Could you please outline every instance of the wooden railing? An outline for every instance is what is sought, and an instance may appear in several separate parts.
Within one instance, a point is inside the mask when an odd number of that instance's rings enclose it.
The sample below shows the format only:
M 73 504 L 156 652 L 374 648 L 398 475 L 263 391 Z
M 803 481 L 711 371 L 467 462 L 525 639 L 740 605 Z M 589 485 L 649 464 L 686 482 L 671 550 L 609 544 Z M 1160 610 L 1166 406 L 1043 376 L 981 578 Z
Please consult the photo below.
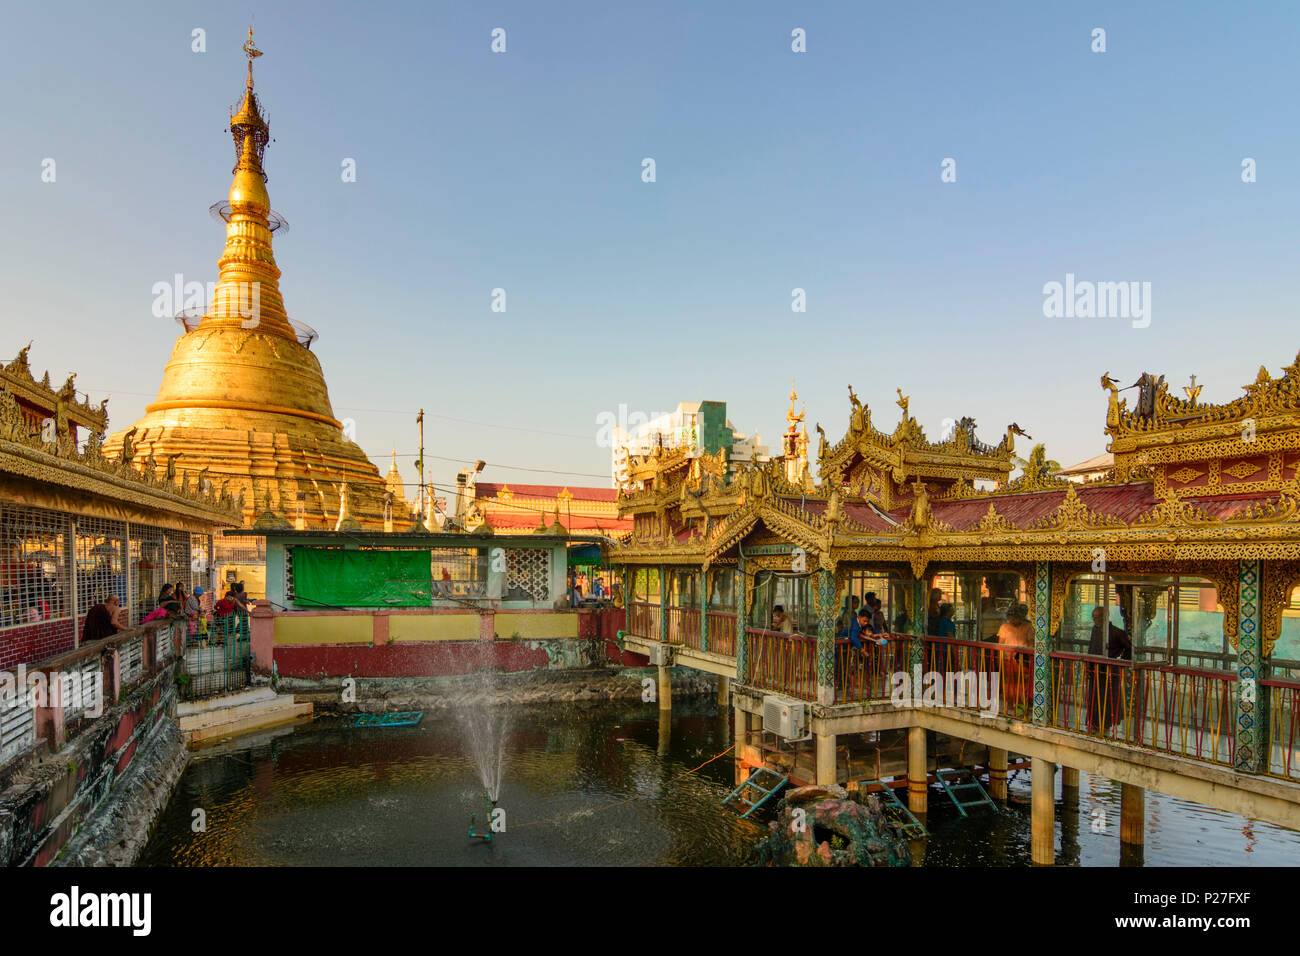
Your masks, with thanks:
M 746 627 L 747 665 L 744 679 L 747 684 L 799 699 L 816 701 L 816 638 L 790 634 L 758 628 Z
M 660 622 L 661 606 L 642 602 L 633 602 L 629 604 L 630 614 L 630 634 L 645 639 L 656 641 L 660 640 Z
M 708 611 L 708 650 L 712 653 L 716 653 L 734 658 L 736 654 L 737 616 L 734 612 L 720 611 Z
M 682 645 L 697 650 L 701 650 L 701 612 L 698 608 L 670 607 L 668 611 L 668 643 L 672 645 Z
M 1268 745 L 1269 751 L 1266 772 L 1271 775 L 1294 781 L 1300 781 L 1300 680 L 1277 678 L 1260 680 L 1259 696 L 1267 705 L 1269 729 Z

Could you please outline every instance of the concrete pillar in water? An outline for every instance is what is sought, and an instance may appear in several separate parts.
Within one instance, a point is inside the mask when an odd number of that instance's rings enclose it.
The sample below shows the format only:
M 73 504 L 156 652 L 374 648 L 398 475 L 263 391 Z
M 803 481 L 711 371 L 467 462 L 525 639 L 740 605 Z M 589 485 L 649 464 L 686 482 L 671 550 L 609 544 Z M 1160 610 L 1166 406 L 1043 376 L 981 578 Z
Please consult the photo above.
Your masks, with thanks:
M 742 751 L 747 742 L 748 713 L 738 707 L 734 711 L 734 752 L 735 781 L 738 786 L 747 776 L 746 770 L 742 765 L 743 755 Z
M 729 677 L 719 675 L 718 682 L 717 702 L 719 709 L 725 711 L 730 705 L 730 687 L 731 681 Z
M 925 729 L 918 727 L 910 727 L 908 731 L 908 809 L 914 814 L 920 815 L 927 813 L 928 775 Z
M 999 801 L 1005 801 L 1008 797 L 1008 750 L 989 747 L 989 784 L 990 796 Z
M 656 694 L 660 711 L 671 711 L 671 667 L 660 665 L 658 669 L 657 690 Z
M 1034 864 L 1051 865 L 1055 863 L 1055 845 L 1054 790 L 1055 765 L 1051 762 L 1035 757 L 1031 763 L 1032 785 L 1031 812 L 1031 859 Z
M 665 756 L 669 750 L 671 739 L 671 711 L 667 709 L 660 709 L 659 714 L 658 741 L 657 753 L 660 757 Z
M 819 785 L 827 785 L 837 783 L 835 735 L 817 733 L 815 737 L 816 743 L 816 778 L 815 782 Z
M 1068 807 L 1073 807 L 1077 808 L 1079 800 L 1079 769 L 1062 766 L 1062 790 L 1063 804 Z
M 1136 846 L 1144 844 L 1145 792 L 1143 788 L 1127 784 L 1121 784 L 1121 811 L 1120 834 L 1121 843 Z

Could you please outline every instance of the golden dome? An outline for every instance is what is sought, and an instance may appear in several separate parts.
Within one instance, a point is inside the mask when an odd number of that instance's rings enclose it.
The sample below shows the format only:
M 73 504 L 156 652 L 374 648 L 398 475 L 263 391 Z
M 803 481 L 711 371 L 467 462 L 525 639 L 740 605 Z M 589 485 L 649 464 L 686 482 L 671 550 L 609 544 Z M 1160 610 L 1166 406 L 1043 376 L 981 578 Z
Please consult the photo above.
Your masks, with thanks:
M 334 527 L 343 494 L 349 495 L 349 512 L 366 528 L 382 528 L 385 485 L 377 470 L 334 416 L 320 364 L 309 348 L 315 333 L 288 318 L 278 284 L 280 274 L 272 250 L 272 233 L 285 222 L 271 210 L 262 159 L 270 135 L 252 81 L 252 59 L 258 55 L 250 29 L 248 79 L 239 110 L 231 115 L 230 128 L 237 153 L 228 200 L 212 209 L 226 224 L 226 245 L 218 262 L 219 276 L 212 300 L 202 316 L 181 315 L 183 331 L 164 370 L 158 396 L 135 426 L 135 464 L 179 454 L 178 467 L 185 471 L 207 470 L 209 480 L 244 494 L 246 523 L 252 522 L 256 500 L 285 514 L 293 511 L 302 493 L 307 527 Z M 123 435 L 118 432 L 105 444 L 108 454 L 120 453 Z

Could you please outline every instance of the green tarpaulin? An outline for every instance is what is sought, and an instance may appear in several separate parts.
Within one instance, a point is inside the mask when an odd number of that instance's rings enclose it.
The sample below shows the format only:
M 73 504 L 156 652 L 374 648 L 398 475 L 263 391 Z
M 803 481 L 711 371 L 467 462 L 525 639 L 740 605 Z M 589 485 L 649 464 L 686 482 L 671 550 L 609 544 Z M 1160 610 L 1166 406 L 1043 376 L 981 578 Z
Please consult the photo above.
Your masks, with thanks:
M 294 604 L 301 606 L 364 607 L 394 607 L 431 606 L 431 560 L 429 551 L 315 549 L 298 547 L 293 549 Z

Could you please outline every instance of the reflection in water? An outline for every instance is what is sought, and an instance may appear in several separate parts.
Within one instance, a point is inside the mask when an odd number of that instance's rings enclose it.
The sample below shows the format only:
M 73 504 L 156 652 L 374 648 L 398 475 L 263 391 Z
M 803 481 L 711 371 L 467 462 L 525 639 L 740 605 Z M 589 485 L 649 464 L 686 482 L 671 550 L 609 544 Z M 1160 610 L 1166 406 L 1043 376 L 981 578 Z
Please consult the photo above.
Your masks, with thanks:
M 328 719 L 194 756 L 140 861 L 146 865 L 752 865 L 754 843 L 766 831 L 766 822 L 741 821 L 719 803 L 734 786 L 730 756 L 699 766 L 731 745 L 730 720 L 709 701 L 678 705 L 664 722 L 653 704 L 554 705 L 518 711 L 507 739 L 508 761 L 499 804 L 506 810 L 506 831 L 488 844 L 467 839 L 469 815 L 482 807 L 482 786 L 452 717 L 428 718 L 416 728 L 346 728 Z M 1148 792 L 1146 846 L 1136 852 L 1120 848 L 1119 785 L 1081 773 L 1078 806 L 1057 805 L 1058 861 L 1068 865 L 1276 865 L 1293 863 L 1300 852 L 1300 834 Z M 1018 773 L 1011 783 L 1007 809 L 995 815 L 981 810 L 964 819 L 932 788 L 927 823 L 933 837 L 911 843 L 916 866 L 1030 866 L 1029 778 Z M 206 810 L 206 832 L 191 832 L 194 809 Z

